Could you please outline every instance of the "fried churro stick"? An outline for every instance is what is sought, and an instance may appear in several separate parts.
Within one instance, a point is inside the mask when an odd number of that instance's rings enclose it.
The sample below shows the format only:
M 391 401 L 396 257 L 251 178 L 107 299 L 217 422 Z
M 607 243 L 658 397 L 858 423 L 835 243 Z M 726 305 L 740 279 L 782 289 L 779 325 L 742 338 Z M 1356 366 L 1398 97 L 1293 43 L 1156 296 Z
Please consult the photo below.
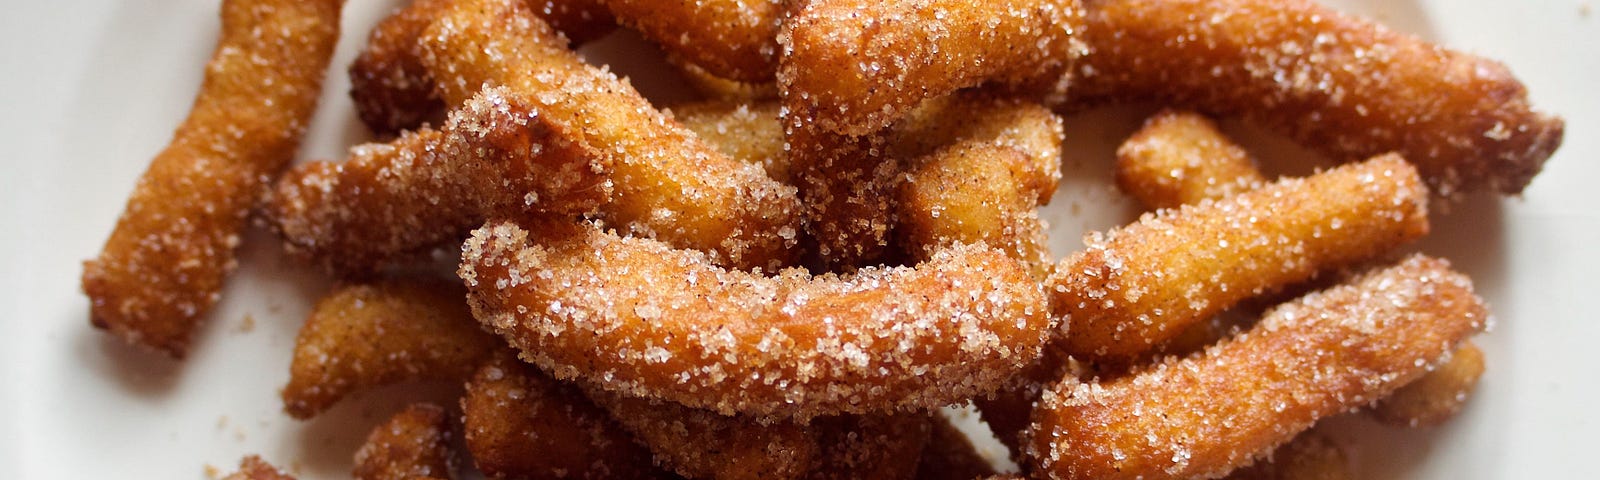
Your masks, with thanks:
M 639 31 L 644 37 L 659 44 L 672 55 L 702 68 L 711 75 L 737 81 L 752 82 L 771 81 L 777 67 L 778 47 L 776 39 L 783 8 L 779 0 L 706 0 L 692 1 L 632 0 L 596 0 L 606 5 L 620 23 Z
M 249 455 L 242 459 L 238 471 L 223 478 L 223 480 L 295 480 L 295 478 L 281 471 L 272 465 L 266 462 L 256 455 Z
M 1485 368 L 1483 353 L 1477 346 L 1465 341 L 1446 361 L 1417 381 L 1398 389 L 1391 395 L 1375 403 L 1370 411 L 1374 417 L 1389 424 L 1405 426 L 1430 426 L 1440 424 L 1459 413 L 1475 388 Z
M 428 403 L 419 403 L 410 405 L 373 430 L 355 455 L 355 468 L 352 476 L 358 480 L 410 480 L 451 479 L 454 462 L 448 420 L 444 408 Z
M 538 101 L 541 114 L 559 123 L 582 126 L 580 136 L 588 144 L 602 147 L 612 160 L 613 201 L 603 206 L 599 214 L 610 225 L 678 247 L 706 252 L 720 265 L 743 269 L 760 267 L 772 270 L 793 263 L 800 224 L 800 206 L 793 189 L 773 181 L 755 166 L 735 161 L 698 140 L 693 133 L 664 116 L 627 84 L 610 73 L 582 63 L 547 25 L 516 4 L 503 0 L 460 0 L 423 35 L 424 64 L 433 72 L 448 103 L 460 103 L 486 85 L 503 85 L 510 91 Z
M 1114 174 L 1119 187 L 1151 209 L 1175 208 L 1185 204 L 1199 203 L 1206 199 L 1221 199 L 1259 187 L 1265 180 L 1255 166 L 1255 162 L 1246 151 L 1222 134 L 1211 120 L 1199 114 L 1185 111 L 1163 110 L 1146 121 L 1141 129 L 1119 146 Z
M 219 298 L 224 279 L 236 265 L 234 254 L 251 208 L 273 177 L 291 161 L 313 111 L 337 36 L 342 0 L 225 0 L 221 6 L 222 31 L 188 118 L 178 127 L 170 144 L 158 154 L 138 181 L 118 222 L 97 258 L 85 262 L 81 286 L 90 300 L 90 322 L 130 343 L 146 345 L 178 359 L 186 355 L 195 327 Z
M 477 231 L 464 247 L 460 275 L 467 283 L 475 315 L 521 350 L 524 357 L 560 378 L 582 377 L 608 390 L 659 398 L 724 413 L 803 420 L 820 415 L 939 407 L 990 391 L 1038 355 L 1049 327 L 1042 293 L 1021 264 L 994 250 L 973 246 L 952 247 L 914 268 L 870 268 L 852 276 L 810 275 L 799 269 L 786 269 L 771 277 L 714 267 L 707 255 L 640 238 L 625 238 L 589 225 L 574 225 L 576 232 L 539 231 L 552 237 L 539 246 L 529 240 L 529 232 L 511 223 L 492 223 Z
M 687 478 L 728 479 L 799 478 L 815 466 L 818 455 L 818 434 L 813 427 L 789 421 L 763 423 L 746 416 L 727 416 L 670 402 L 631 397 L 590 387 L 587 392 L 593 401 L 611 414 L 615 421 L 653 452 L 659 464 L 666 465 Z
M 297 336 L 288 384 L 281 392 L 286 412 L 298 419 L 311 418 L 354 391 L 410 380 L 460 380 L 470 374 L 498 345 L 495 337 L 481 330 L 465 304 L 463 288 L 451 282 L 411 279 L 352 285 L 339 288 L 318 302 Z
M 909 480 L 916 475 L 919 462 L 931 436 L 931 423 L 926 414 L 902 413 L 898 414 L 850 415 L 818 418 L 813 424 L 819 432 L 821 445 L 820 465 L 806 476 L 807 480 L 892 479 Z
M 784 23 L 777 40 L 783 47 L 777 76 L 781 95 L 790 113 L 824 130 L 854 136 L 867 135 L 891 124 L 925 99 L 936 98 L 963 88 L 987 82 L 1011 86 L 1053 85 L 1084 49 L 1076 37 L 1082 33 L 1084 12 L 1077 0 L 970 2 L 950 0 L 808 0 Z
M 1268 456 L 1247 467 L 1238 469 L 1223 478 L 1227 480 L 1348 480 L 1354 477 L 1344 450 L 1325 435 L 1314 429 L 1300 434 L 1292 440 L 1276 449 Z
M 1215 114 L 1240 116 L 1344 160 L 1396 151 L 1417 165 L 1437 194 L 1449 197 L 1459 191 L 1488 190 L 1519 194 L 1562 140 L 1563 120 L 1532 110 L 1523 86 L 1498 62 L 1443 48 L 1361 19 L 1339 13 L 1310 0 L 1104 0 L 1091 3 L 1083 38 L 1093 52 L 1078 62 L 1071 94 L 1081 99 L 1153 100 Z
M 1162 211 L 1104 235 L 1094 234 L 1086 238 L 1087 249 L 1062 260 L 1046 287 L 1054 292 L 1053 307 L 1069 334 L 1061 343 L 1068 353 L 1085 356 L 1126 358 L 1156 347 L 1194 323 L 1213 316 L 1237 302 L 1309 278 L 1321 271 L 1366 259 L 1427 233 L 1426 194 L 1413 167 L 1396 155 L 1385 155 L 1300 179 L 1288 179 L 1224 200 Z
M 930 422 L 931 429 L 928 443 L 921 456 L 916 471 L 918 480 L 971 480 L 990 476 L 996 473 L 992 465 L 979 453 L 965 434 L 958 429 L 944 415 L 936 415 Z
M 434 80 L 420 61 L 419 38 L 425 28 L 455 0 L 413 0 L 410 4 L 383 19 L 370 33 L 365 47 L 348 68 L 351 84 L 350 94 L 358 116 L 370 129 L 379 134 L 391 135 L 420 126 L 431 116 L 444 109 L 445 105 L 435 89 Z M 593 0 L 526 0 L 524 5 L 577 45 L 604 36 L 614 28 L 614 21 L 607 10 Z
M 1365 405 L 1420 377 L 1458 343 L 1481 329 L 1488 313 L 1466 277 L 1450 270 L 1446 261 L 1416 255 L 1393 266 L 1367 273 L 1344 285 L 1311 294 L 1273 309 L 1251 330 L 1200 355 L 1165 362 L 1107 383 L 1083 383 L 1069 377 L 1043 396 L 1035 413 L 1028 456 L 1035 472 L 1050 478 L 1210 478 L 1247 464 L 1309 427 L 1319 418 Z
M 576 387 L 557 382 L 506 352 L 494 356 L 480 368 L 466 384 L 466 393 L 461 400 L 466 444 L 476 467 L 490 478 L 539 478 L 616 479 L 671 478 L 652 467 L 650 454 Z
M 492 216 L 543 215 L 578 215 L 599 208 L 611 200 L 610 157 L 582 141 L 575 128 L 545 115 L 527 99 L 496 87 L 480 92 L 453 113 L 442 130 L 423 129 L 389 142 L 357 146 L 344 163 L 314 162 L 294 167 L 278 182 L 264 210 L 290 252 L 345 275 L 360 275 L 401 260 L 408 260 L 453 241 L 460 241 L 470 230 Z
M 789 155 L 790 168 L 804 206 L 806 238 L 810 241 L 806 265 L 820 272 L 850 272 L 857 268 L 882 263 L 889 252 L 892 229 L 897 220 L 892 202 L 901 167 L 896 159 L 884 151 L 887 137 L 883 132 L 857 137 L 827 131 L 811 123 L 798 123 L 793 116 L 784 119 L 785 150 Z
M 785 184 L 792 184 L 791 164 L 784 151 L 783 132 L 779 120 L 780 106 L 776 101 L 766 102 L 744 103 L 724 101 L 709 101 L 673 107 L 672 112 L 676 120 L 699 136 L 703 141 L 732 158 L 762 166 L 768 175 L 776 181 Z

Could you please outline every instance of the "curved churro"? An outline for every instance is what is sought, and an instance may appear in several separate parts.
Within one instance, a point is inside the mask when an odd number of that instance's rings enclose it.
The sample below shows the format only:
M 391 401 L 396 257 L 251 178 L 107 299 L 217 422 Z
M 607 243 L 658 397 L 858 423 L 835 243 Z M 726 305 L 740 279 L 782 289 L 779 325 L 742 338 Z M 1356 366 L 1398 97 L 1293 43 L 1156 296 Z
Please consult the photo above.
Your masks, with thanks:
M 783 48 L 777 75 L 780 92 L 790 115 L 821 130 L 852 136 L 867 135 L 891 124 L 925 99 L 939 97 L 965 87 L 991 82 L 1008 86 L 1053 85 L 1084 49 L 1076 37 L 1082 33 L 1084 12 L 1077 0 L 971 2 L 951 0 L 811 0 L 799 4 L 796 12 L 785 21 L 777 39 Z
M 1117 186 L 1151 209 L 1175 208 L 1181 205 L 1199 203 L 1206 199 L 1218 200 L 1259 187 L 1266 180 L 1255 167 L 1255 162 L 1248 153 L 1221 133 L 1210 119 L 1189 111 L 1164 110 L 1150 117 L 1140 129 L 1120 145 L 1116 152 L 1117 162 L 1114 170 Z
M 599 208 L 611 200 L 610 157 L 580 140 L 575 127 L 544 115 L 523 96 L 508 93 L 502 87 L 483 90 L 451 114 L 442 130 L 423 129 L 386 143 L 368 144 L 351 149 L 351 158 L 342 163 L 315 162 L 297 166 L 279 180 L 263 210 L 292 253 L 348 275 L 369 273 L 398 260 L 410 259 L 452 241 L 460 241 L 470 230 L 492 216 L 565 215 L 573 217 Z
M 454 460 L 450 438 L 449 421 L 443 408 L 429 403 L 418 403 L 410 405 L 373 430 L 355 455 L 355 468 L 352 475 L 356 480 L 413 480 L 452 479 Z
M 788 421 L 763 423 L 746 416 L 727 416 L 670 402 L 631 397 L 590 387 L 587 392 L 593 401 L 611 414 L 614 420 L 654 453 L 657 463 L 665 465 L 684 477 L 726 480 L 737 479 L 795 479 L 812 470 L 818 459 L 818 435 L 811 426 Z
M 972 246 L 952 247 L 914 268 L 868 268 L 852 276 L 813 276 L 794 268 L 770 277 L 715 267 L 708 256 L 645 239 L 625 238 L 585 224 L 575 232 L 539 231 L 552 237 L 540 245 L 530 242 L 529 232 L 511 223 L 493 223 L 475 232 L 464 248 L 460 275 L 467 283 L 475 315 L 521 350 L 524 357 L 561 378 L 582 377 L 608 390 L 661 398 L 722 413 L 805 419 L 820 415 L 937 407 L 986 393 L 1037 356 L 1049 326 L 1042 293 L 1021 264 L 994 250 Z
M 1458 343 L 1482 328 L 1488 314 L 1467 278 L 1450 270 L 1447 262 L 1416 255 L 1394 266 L 1367 273 L 1346 284 L 1309 295 L 1271 310 L 1255 328 L 1202 354 L 1168 361 L 1107 383 L 1083 383 L 1069 377 L 1044 394 L 1035 412 L 1028 457 L 1034 472 L 1052 478 L 1205 478 L 1218 476 L 1254 460 L 1323 417 L 1365 405 L 1418 378 Z
M 1414 168 L 1396 155 L 1386 155 L 1300 179 L 1286 179 L 1228 199 L 1157 212 L 1131 225 L 1085 238 L 1089 248 L 1062 260 L 1047 285 L 1054 295 L 1052 306 L 1069 334 L 1060 344 L 1074 355 L 1127 358 L 1157 346 L 1196 322 L 1210 317 L 1240 301 L 1311 277 L 1324 270 L 1363 260 L 1427 233 L 1426 194 Z
M 292 159 L 314 108 L 337 36 L 342 0 L 225 0 L 221 9 L 221 34 L 190 113 L 138 181 L 118 222 L 97 258 L 85 262 L 81 286 L 90 300 L 90 322 L 130 343 L 146 345 L 179 359 L 186 355 L 195 326 L 217 301 L 226 276 L 236 266 L 234 256 L 249 211 L 274 176 Z
M 492 357 L 469 379 L 461 404 L 466 444 L 476 467 L 490 478 L 531 478 L 622 479 L 672 478 L 652 467 L 649 453 L 576 387 L 555 381 L 507 352 Z
M 1079 60 L 1070 94 L 1084 102 L 1106 99 L 1156 101 L 1215 114 L 1240 116 L 1342 159 L 1357 159 L 1394 151 L 1416 164 L 1436 193 L 1449 197 L 1460 191 L 1489 190 L 1519 194 L 1562 140 L 1563 120 L 1531 110 L 1524 88 L 1500 62 L 1452 51 L 1323 6 L 1311 0 L 1104 0 L 1091 3 L 1083 38 L 1092 53 Z
M 1437 425 L 1453 417 L 1463 409 L 1485 368 L 1482 350 L 1470 342 L 1464 342 L 1445 361 L 1418 380 L 1399 389 L 1389 396 L 1376 402 L 1370 411 L 1374 417 L 1389 424 L 1414 427 Z
M 658 43 L 670 54 L 702 68 L 711 75 L 727 79 L 746 82 L 771 81 L 777 67 L 778 47 L 776 38 L 783 8 L 779 0 L 700 0 L 691 2 L 671 0 L 597 0 L 607 6 L 620 23 L 639 31 L 644 37 Z
M 289 475 L 263 460 L 258 455 L 249 455 L 242 459 L 238 471 L 222 478 L 222 480 L 296 480 L 295 477 Z
M 614 198 L 598 212 L 605 222 L 627 232 L 660 240 L 677 247 L 706 252 L 721 265 L 744 269 L 760 267 L 771 271 L 793 263 L 800 225 L 800 206 L 793 189 L 770 180 L 758 167 L 731 160 L 658 111 L 625 82 L 606 71 L 585 64 L 563 45 L 551 28 L 518 5 L 507 0 L 460 0 L 424 33 L 423 62 L 439 81 L 441 92 L 448 102 L 461 103 L 485 85 L 502 85 L 515 94 L 537 101 L 540 114 L 557 123 L 577 126 L 584 142 L 601 148 L 611 158 Z
M 285 410 L 290 416 L 304 420 L 322 411 L 354 391 L 403 381 L 424 379 L 456 381 L 469 375 L 483 359 L 496 350 L 498 340 L 481 330 L 465 304 L 463 288 L 450 282 L 423 280 L 393 280 L 341 287 L 319 301 L 297 335 L 288 385 L 281 391 Z
M 431 116 L 443 110 L 445 105 L 435 89 L 434 80 L 420 61 L 419 38 L 425 28 L 455 0 L 415 0 L 384 19 L 370 32 L 366 46 L 348 68 L 351 85 L 350 95 L 359 118 L 375 133 L 390 135 L 419 127 Z M 607 9 L 592 0 L 525 0 L 524 5 L 577 45 L 604 36 L 614 28 L 614 21 Z

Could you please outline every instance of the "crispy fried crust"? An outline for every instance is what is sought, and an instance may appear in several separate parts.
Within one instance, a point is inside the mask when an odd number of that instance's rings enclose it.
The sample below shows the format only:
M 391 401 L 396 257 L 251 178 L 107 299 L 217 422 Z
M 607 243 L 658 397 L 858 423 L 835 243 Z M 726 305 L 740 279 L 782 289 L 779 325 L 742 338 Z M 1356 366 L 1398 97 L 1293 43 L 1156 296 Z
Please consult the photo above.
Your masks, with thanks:
M 434 81 L 420 61 L 419 38 L 425 28 L 455 0 L 412 0 L 410 4 L 383 19 L 370 33 L 365 47 L 348 68 L 351 84 L 350 94 L 358 116 L 370 129 L 381 135 L 392 135 L 417 127 L 446 106 L 435 90 Z M 581 44 L 609 33 L 614 28 L 614 20 L 606 9 L 592 0 L 526 0 L 524 4 L 574 43 Z
M 1091 2 L 1084 37 L 1092 53 L 1079 60 L 1071 93 L 1085 103 L 1103 100 L 1152 100 L 1220 115 L 1240 116 L 1340 158 L 1352 160 L 1394 151 L 1415 163 L 1437 193 L 1448 197 L 1459 191 L 1488 190 L 1519 194 L 1562 140 L 1563 120 L 1531 110 L 1524 88 L 1501 63 L 1443 48 L 1336 11 L 1309 0 L 1102 0 Z
M 971 480 L 986 477 L 997 473 L 993 467 L 976 449 L 967 436 L 942 415 L 935 415 L 930 422 L 930 435 L 927 446 L 924 450 L 918 464 L 916 479 L 921 480 Z
M 496 350 L 497 339 L 480 329 L 465 304 L 463 288 L 453 283 L 418 279 L 399 279 L 341 287 L 319 301 L 297 335 L 288 385 L 281 392 L 286 412 L 301 420 L 316 415 L 349 394 L 367 388 L 411 380 L 459 380 L 470 374 L 484 358 Z
M 457 5 L 430 26 L 423 40 L 423 63 L 435 74 L 446 102 L 460 103 L 486 85 L 504 85 L 509 91 L 538 101 L 540 113 L 559 123 L 582 126 L 581 138 L 590 145 L 603 146 L 612 157 L 614 200 L 601 208 L 600 215 L 609 224 L 633 234 L 652 237 L 677 247 L 708 252 L 718 264 L 743 269 L 758 267 L 775 270 L 796 260 L 795 240 L 800 228 L 800 205 L 793 188 L 775 182 L 758 167 L 733 160 L 697 139 L 694 134 L 656 110 L 628 84 L 606 71 L 585 64 L 566 48 L 550 27 L 519 6 L 506 0 L 458 0 Z
M 295 480 L 295 477 L 288 475 L 255 455 L 249 455 L 242 459 L 238 471 L 223 478 L 222 480 Z
M 860 267 L 883 263 L 889 251 L 893 225 L 897 222 L 893 202 L 895 186 L 901 169 L 898 160 L 884 152 L 887 139 L 886 132 L 853 137 L 820 129 L 815 125 L 789 117 L 784 120 L 786 150 L 794 180 L 804 207 L 808 259 L 806 265 L 820 272 L 849 272 Z
M 695 91 L 706 99 L 736 102 L 759 102 L 778 99 L 778 92 L 774 78 L 761 82 L 743 82 L 724 78 L 713 75 L 697 65 L 691 64 L 672 56 L 667 56 L 668 62 L 677 68 L 683 80 Z
M 1314 429 L 1302 433 L 1287 443 L 1279 447 L 1268 456 L 1247 467 L 1238 469 L 1223 478 L 1227 480 L 1350 480 L 1354 477 L 1344 450 L 1330 438 Z
M 358 480 L 409 480 L 454 478 L 452 473 L 454 461 L 450 435 L 449 421 L 444 408 L 428 403 L 419 403 L 411 405 L 374 429 L 355 455 L 355 468 L 352 476 Z
M 234 253 L 251 208 L 275 176 L 291 161 L 313 111 L 337 36 L 342 0 L 225 0 L 221 6 L 222 32 L 189 115 L 178 128 L 170 144 L 156 156 L 138 181 L 114 230 L 97 258 L 85 262 L 81 286 L 90 300 L 90 323 L 129 342 L 149 346 L 178 359 L 186 355 L 195 327 L 218 299 L 225 277 L 236 265 Z
M 726 416 L 704 410 L 689 408 L 677 403 L 631 397 L 590 387 L 587 391 L 592 400 L 611 414 L 613 419 L 649 449 L 660 464 L 667 466 L 685 477 L 725 480 L 742 479 L 794 479 L 812 470 L 818 459 L 818 434 L 812 426 L 786 421 L 762 423 L 748 416 Z
M 809 480 L 897 479 L 908 480 L 916 475 L 918 465 L 931 434 L 930 420 L 925 413 L 902 413 L 898 414 L 850 415 L 818 418 L 813 424 L 820 434 L 821 451 L 819 466 L 805 477 Z
M 473 228 L 492 216 L 543 215 L 577 215 L 592 211 L 611 201 L 610 156 L 582 141 L 578 128 L 548 117 L 524 97 L 494 88 L 484 90 L 453 112 L 442 130 L 423 129 L 388 142 L 355 146 L 347 162 L 313 162 L 292 168 L 276 185 L 264 211 L 271 224 L 285 240 L 288 251 L 346 275 L 368 274 L 386 265 L 412 259 L 451 241 L 459 242 Z
M 1194 323 L 1209 318 L 1237 302 L 1309 278 L 1322 271 L 1366 259 L 1427 233 L 1426 194 L 1414 168 L 1396 155 L 1387 155 L 1299 179 L 1286 179 L 1228 199 L 1162 211 L 1104 235 L 1091 235 L 1085 239 L 1089 248 L 1064 259 L 1048 282 L 1056 317 L 1066 319 L 1063 346 L 1069 353 L 1083 356 L 1126 358 L 1157 346 Z
M 477 468 L 491 478 L 644 479 L 670 477 L 652 467 L 650 454 L 576 387 L 555 381 L 507 353 L 495 356 L 478 369 L 466 386 L 466 393 L 461 401 L 466 444 Z
M 1077 0 L 971 2 L 952 0 L 811 0 L 798 3 L 795 13 L 785 21 L 777 40 L 783 47 L 777 76 L 781 95 L 790 114 L 824 131 L 860 136 L 881 130 L 924 100 L 987 82 L 1009 85 L 1053 84 L 1083 50 L 1076 37 L 1082 33 L 1084 11 Z
M 1147 119 L 1142 128 L 1121 144 L 1116 152 L 1115 178 L 1118 186 L 1150 209 L 1163 209 L 1201 202 L 1206 199 L 1222 199 L 1257 188 L 1266 181 L 1255 166 L 1255 162 L 1246 151 L 1222 134 L 1211 120 L 1197 113 L 1187 111 L 1165 110 Z
M 783 131 L 779 120 L 780 106 L 774 101 L 744 103 L 731 101 L 707 101 L 673 107 L 672 112 L 676 120 L 697 134 L 701 140 L 734 159 L 762 166 L 768 175 L 776 181 L 785 184 L 792 184 L 791 168 L 788 156 L 784 152 Z
M 524 356 L 560 378 L 581 377 L 607 390 L 656 397 L 722 413 L 805 419 L 821 415 L 938 407 L 988 392 L 1037 356 L 1049 327 L 1042 291 L 1020 263 L 988 248 L 955 246 L 914 267 L 866 269 L 852 276 L 812 276 L 799 269 L 786 269 L 771 277 L 718 268 L 702 253 L 675 249 L 654 240 L 627 238 L 585 224 L 576 232 L 539 231 L 552 237 L 543 246 L 529 242 L 529 232 L 511 223 L 493 223 L 475 232 L 464 248 L 460 276 L 467 282 L 475 316 L 519 348 Z
M 1202 354 L 1155 365 L 1133 375 L 1106 382 L 1083 383 L 1073 378 L 1065 379 L 1043 396 L 1035 413 L 1028 457 L 1034 472 L 1049 478 L 1209 478 L 1249 463 L 1308 427 L 1319 418 L 1365 405 L 1418 378 L 1458 343 L 1481 329 L 1488 313 L 1466 277 L 1450 270 L 1447 262 L 1417 255 L 1394 266 L 1370 272 L 1346 284 L 1309 295 L 1271 310 L 1255 328 Z
M 1452 418 L 1461 411 L 1485 369 L 1483 353 L 1476 345 L 1468 342 L 1463 344 L 1444 362 L 1417 381 L 1395 391 L 1392 395 L 1375 403 L 1370 411 L 1374 417 L 1389 424 L 1408 426 L 1425 426 L 1438 425 Z
M 711 0 L 687 1 L 665 0 L 596 0 L 607 6 L 620 23 L 637 30 L 646 38 L 659 44 L 673 56 L 702 68 L 711 75 L 732 80 L 747 82 L 772 81 L 777 66 L 778 48 L 776 38 L 782 14 L 781 0 Z

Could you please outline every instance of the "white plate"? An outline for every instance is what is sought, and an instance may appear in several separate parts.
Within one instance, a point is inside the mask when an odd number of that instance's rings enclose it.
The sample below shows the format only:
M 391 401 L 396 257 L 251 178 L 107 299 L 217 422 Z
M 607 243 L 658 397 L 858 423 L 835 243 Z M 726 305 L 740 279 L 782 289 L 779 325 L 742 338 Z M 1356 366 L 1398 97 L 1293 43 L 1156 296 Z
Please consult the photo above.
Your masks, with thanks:
M 78 287 L 79 262 L 97 253 L 135 180 L 187 111 L 217 31 L 216 1 L 82 0 L 71 2 L 14 2 L 0 18 L 0 52 L 4 52 L 0 132 L 5 144 L 3 246 L 8 274 L 0 282 L 6 310 L 0 328 L 0 465 L 20 478 L 203 478 L 206 465 L 229 471 L 243 454 L 260 453 L 313 479 L 347 476 L 350 454 L 369 427 L 410 398 L 449 399 L 450 388 L 384 390 L 343 404 L 312 422 L 296 422 L 282 415 L 276 391 L 285 381 L 292 338 L 311 301 L 328 287 L 326 281 L 285 259 L 273 239 L 253 231 L 241 253 L 241 268 L 198 337 L 190 361 L 179 365 L 120 345 L 88 327 L 86 302 Z M 1593 372 L 1600 322 L 1593 321 L 1600 223 L 1597 205 L 1600 105 L 1593 90 L 1600 75 L 1600 26 L 1587 1 L 1555 0 L 1525 2 L 1348 0 L 1337 4 L 1451 46 L 1504 60 L 1528 86 L 1538 107 L 1561 114 L 1569 121 L 1566 143 L 1521 199 L 1480 198 L 1435 219 L 1435 233 L 1418 248 L 1451 259 L 1474 279 L 1497 313 L 1496 329 L 1481 339 L 1490 366 L 1481 386 L 1463 417 L 1439 429 L 1402 430 L 1376 426 L 1359 417 L 1336 418 L 1334 432 L 1352 449 L 1362 478 L 1528 478 L 1593 476 L 1596 385 Z M 1069 179 L 1052 208 L 1057 253 L 1074 248 L 1080 231 L 1107 227 L 1127 220 L 1104 173 L 1111 146 L 1138 123 L 1138 113 L 1125 110 L 1070 119 Z M 354 1 L 347 8 L 344 38 L 302 158 L 331 158 L 366 135 L 352 114 L 343 69 L 371 25 L 393 2 Z M 660 99 L 678 92 L 655 68 L 618 66 Z M 590 51 L 625 64 L 638 63 L 636 41 L 622 37 Z M 1295 153 L 1281 141 L 1232 125 L 1268 156 Z

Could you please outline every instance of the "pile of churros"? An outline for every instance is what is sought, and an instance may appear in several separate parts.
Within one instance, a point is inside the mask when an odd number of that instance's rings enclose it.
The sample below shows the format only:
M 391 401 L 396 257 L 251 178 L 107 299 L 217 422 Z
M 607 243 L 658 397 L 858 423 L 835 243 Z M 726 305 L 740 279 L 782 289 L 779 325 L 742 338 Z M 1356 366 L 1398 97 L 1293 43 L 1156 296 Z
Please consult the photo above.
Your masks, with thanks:
M 413 404 L 374 429 L 354 457 L 356 479 L 450 479 L 469 468 L 493 478 L 1275 478 L 1351 478 L 1345 448 L 1317 429 L 1319 419 L 1358 409 L 1397 427 L 1444 423 L 1468 402 L 1487 359 L 1472 342 L 1491 315 L 1468 279 L 1443 259 L 1401 250 L 1429 232 L 1428 205 L 1472 194 L 1519 194 L 1562 141 L 1563 120 L 1532 109 L 1522 86 L 1500 63 L 1440 47 L 1304 0 L 708 0 L 414 0 L 380 22 L 348 69 L 358 114 L 377 140 L 350 148 L 347 159 L 293 163 L 338 40 L 342 0 L 223 0 L 221 35 L 190 114 L 140 179 L 103 251 L 83 267 L 94 327 L 182 359 L 233 269 L 242 230 L 254 222 L 271 230 L 289 253 L 339 280 L 300 328 L 281 401 L 288 416 L 307 420 L 363 389 L 424 380 L 464 384 L 458 405 Z M 1049 253 L 1039 212 L 1061 182 L 1065 114 L 1126 101 L 1165 106 L 1116 151 L 1116 186 L 1150 210 L 1131 224 L 1085 236 L 1083 249 L 1058 260 Z M 657 106 L 608 69 L 587 63 L 572 50 L 622 27 L 656 44 L 706 100 Z M 1217 117 L 1253 122 L 1343 163 L 1306 176 L 1272 179 L 1252 154 L 1217 129 Z M 1022 470 L 1001 476 L 940 410 L 973 404 Z M 246 457 L 234 479 L 290 478 L 256 457 Z M 453 275 L 427 267 L 440 251 L 460 253 Z

